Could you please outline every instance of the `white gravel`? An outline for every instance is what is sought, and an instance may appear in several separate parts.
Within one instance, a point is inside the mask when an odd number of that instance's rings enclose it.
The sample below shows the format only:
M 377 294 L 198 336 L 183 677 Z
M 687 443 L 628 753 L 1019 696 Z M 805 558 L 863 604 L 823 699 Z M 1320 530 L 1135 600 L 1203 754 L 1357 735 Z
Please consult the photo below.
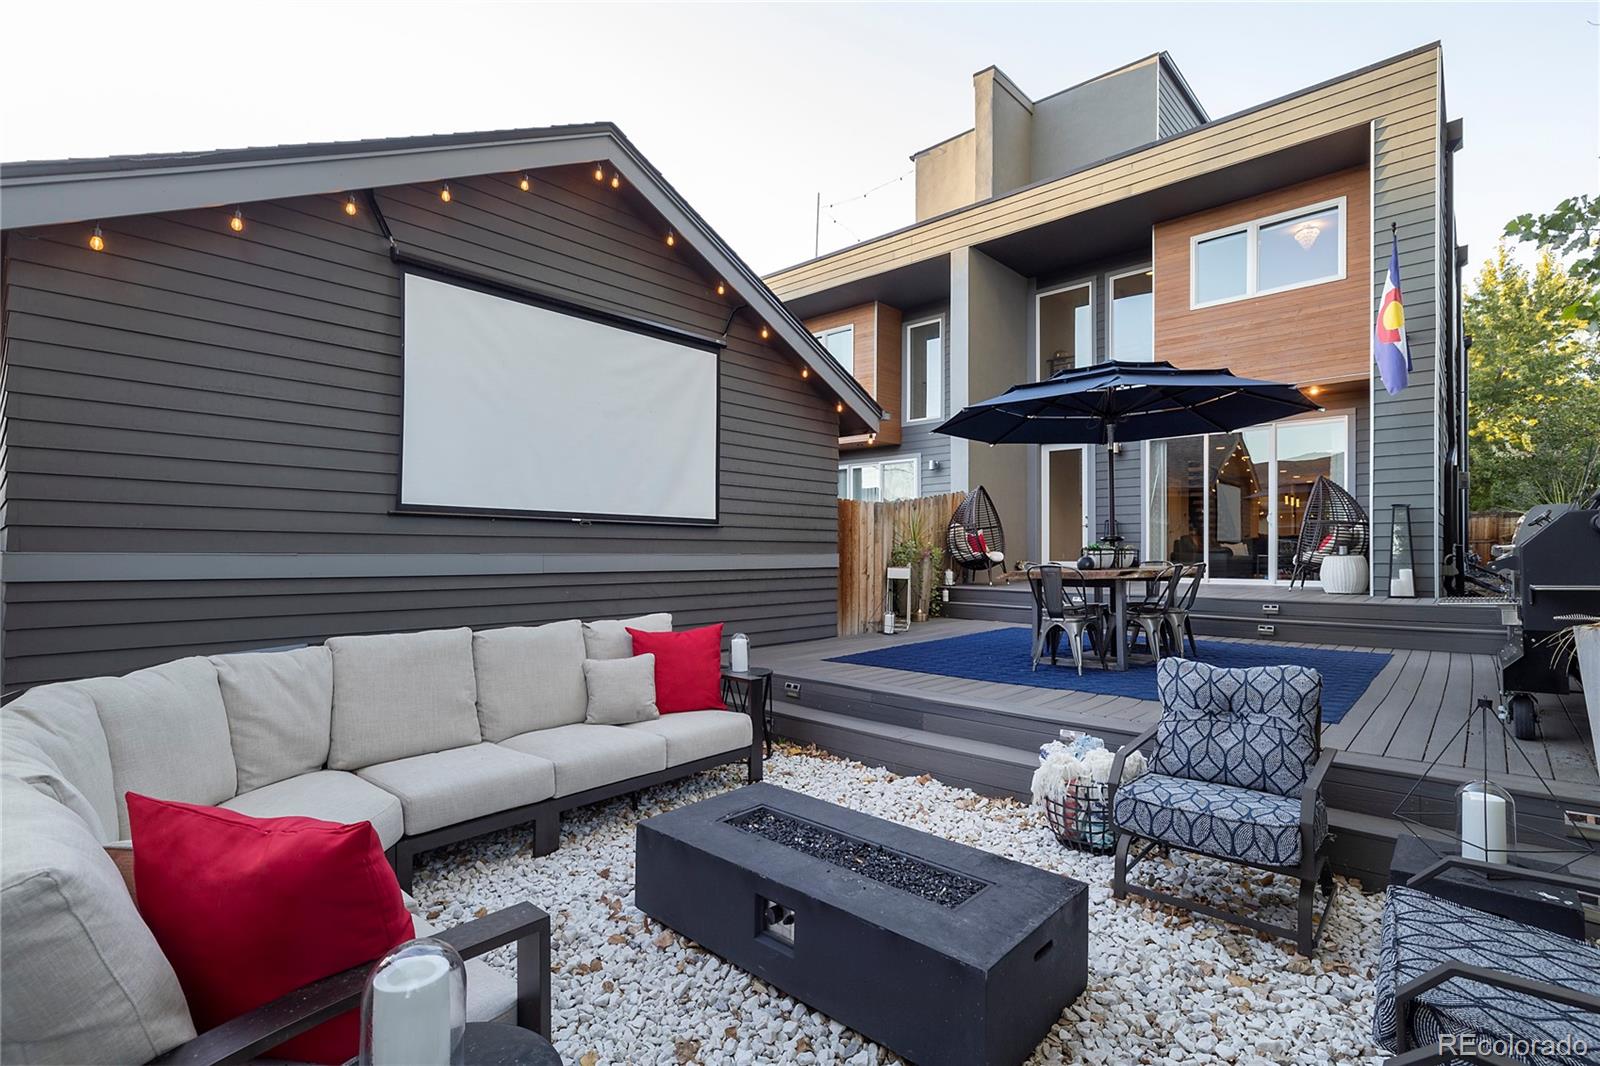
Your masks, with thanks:
M 1285 945 L 1224 924 L 1110 896 L 1112 861 L 1059 846 L 1036 809 L 786 745 L 766 764 L 767 781 L 1082 880 L 1090 886 L 1089 985 L 1038 1048 L 1030 1064 L 1346 1063 L 1379 1059 L 1369 1039 L 1381 897 L 1366 895 L 1344 882 L 1316 960 L 1304 960 Z M 533 859 L 531 830 L 510 830 L 424 857 L 414 891 L 433 919 L 447 925 L 526 899 L 553 914 L 554 1044 L 569 1066 L 668 1064 L 899 1063 L 898 1057 L 652 922 L 633 906 L 634 823 L 641 818 L 739 786 L 744 769 L 729 767 L 643 792 L 637 813 L 624 799 L 574 812 L 564 819 L 561 846 L 552 856 Z M 1135 874 L 1154 876 L 1242 911 L 1263 910 L 1285 918 L 1294 899 L 1291 885 L 1246 868 L 1176 856 L 1165 869 L 1150 859 Z M 513 947 L 491 955 L 491 962 L 510 971 Z

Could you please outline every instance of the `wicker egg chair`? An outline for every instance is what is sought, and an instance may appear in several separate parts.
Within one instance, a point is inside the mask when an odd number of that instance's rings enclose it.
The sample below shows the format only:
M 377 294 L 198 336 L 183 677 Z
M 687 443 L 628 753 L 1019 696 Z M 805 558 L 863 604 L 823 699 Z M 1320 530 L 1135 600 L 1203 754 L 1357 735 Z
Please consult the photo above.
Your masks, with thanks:
M 994 567 L 1004 568 L 1005 539 L 998 514 L 986 490 L 980 485 L 956 508 L 947 528 L 946 543 L 947 556 L 952 565 L 970 573 L 985 572 L 991 585 Z
M 1344 549 L 1346 554 L 1367 556 L 1369 543 L 1369 521 L 1362 507 L 1350 493 L 1325 476 L 1319 476 L 1314 483 L 1307 498 L 1305 510 L 1292 561 L 1291 587 L 1298 580 L 1303 586 L 1307 580 L 1319 576 L 1322 561 Z

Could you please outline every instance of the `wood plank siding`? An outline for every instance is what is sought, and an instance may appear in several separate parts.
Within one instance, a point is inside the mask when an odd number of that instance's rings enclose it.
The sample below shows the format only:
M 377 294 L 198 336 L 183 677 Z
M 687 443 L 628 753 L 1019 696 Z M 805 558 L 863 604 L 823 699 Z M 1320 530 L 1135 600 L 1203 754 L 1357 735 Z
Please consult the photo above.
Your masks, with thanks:
M 1334 382 L 1366 377 L 1370 358 L 1367 263 L 1371 254 L 1369 173 L 1363 166 L 1157 225 L 1155 229 L 1155 344 L 1161 358 L 1181 367 L 1202 368 L 1224 366 L 1243 376 L 1305 384 Z M 1191 239 L 1195 236 L 1338 198 L 1346 200 L 1343 279 L 1191 310 Z
M 4 368 L 5 551 L 4 688 L 137 667 L 189 654 L 312 640 L 338 633 L 600 617 L 664 608 L 686 623 L 725 621 L 765 642 L 813 637 L 835 630 L 837 415 L 824 391 L 800 377 L 796 355 L 759 338 L 753 317 L 734 315 L 720 362 L 720 524 L 701 527 L 394 513 L 400 459 L 402 274 L 368 205 L 349 218 L 337 196 L 245 204 L 246 231 L 230 234 L 223 209 L 102 220 L 107 253 L 89 252 L 81 225 L 6 234 Z M 401 250 L 500 283 L 714 337 L 722 334 L 732 309 L 682 248 L 669 250 L 641 199 L 594 183 L 582 167 L 536 171 L 534 192 L 522 193 L 504 176 L 452 179 L 448 206 L 427 186 L 380 189 L 375 196 Z M 462 575 L 429 559 L 582 557 L 586 571 Z M 251 576 L 244 559 L 288 555 L 350 560 L 341 577 Z M 94 578 L 73 576 L 74 560 L 101 560 Z
M 971 245 L 1015 233 L 1339 132 L 1381 121 L 1387 126 L 1381 156 L 1416 151 L 1416 135 L 1429 144 L 1432 133 L 1393 120 L 1418 108 L 1431 117 L 1437 102 L 1438 47 L 1429 46 L 1285 99 L 1204 125 L 1077 172 L 958 210 L 768 276 L 767 281 L 782 299 L 790 300 Z
M 875 446 L 882 447 L 898 445 L 902 439 L 901 403 L 902 397 L 902 318 L 899 310 L 879 302 L 871 302 L 805 320 L 803 325 L 815 335 L 850 325 L 852 332 L 852 365 L 847 369 L 886 412 L 876 431 Z M 853 450 L 870 447 L 866 433 L 840 438 L 841 449 Z

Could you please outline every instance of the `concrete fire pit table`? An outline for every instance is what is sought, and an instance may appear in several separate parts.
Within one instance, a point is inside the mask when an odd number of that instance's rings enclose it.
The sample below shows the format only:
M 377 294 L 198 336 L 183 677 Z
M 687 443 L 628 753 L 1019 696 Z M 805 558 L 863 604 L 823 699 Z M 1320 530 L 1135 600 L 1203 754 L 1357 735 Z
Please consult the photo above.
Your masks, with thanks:
M 641 822 L 637 828 L 635 902 L 644 913 L 807 1004 L 921 1066 L 1012 1066 L 1025 1060 L 1087 983 L 1087 887 L 1080 882 L 768 784 L 754 784 Z

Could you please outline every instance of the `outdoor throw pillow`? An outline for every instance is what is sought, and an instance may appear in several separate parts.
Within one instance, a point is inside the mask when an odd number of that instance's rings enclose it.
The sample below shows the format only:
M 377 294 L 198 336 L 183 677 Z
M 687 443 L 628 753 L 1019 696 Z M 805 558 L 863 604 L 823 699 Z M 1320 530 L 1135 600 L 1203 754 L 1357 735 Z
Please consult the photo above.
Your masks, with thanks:
M 157 800 L 129 792 L 127 805 L 133 842 L 137 908 L 176 973 L 198 1031 L 202 1032 L 311 982 L 377 958 L 414 935 L 412 921 L 373 827 L 369 823 L 339 824 L 304 817 L 254 818 L 222 809 Z M 358 1053 L 359 1015 L 354 1009 L 270 1050 L 263 1057 L 315 1063 L 342 1064 Z
M 656 665 L 655 655 L 645 654 L 623 659 L 584 660 L 583 670 L 588 696 L 585 723 L 601 725 L 623 725 L 657 718 L 655 675 Z
M 719 624 L 676 633 L 647 632 L 630 628 L 635 655 L 653 654 L 655 658 L 655 703 L 661 714 L 701 710 L 726 709 L 721 694 L 721 644 L 723 625 Z

